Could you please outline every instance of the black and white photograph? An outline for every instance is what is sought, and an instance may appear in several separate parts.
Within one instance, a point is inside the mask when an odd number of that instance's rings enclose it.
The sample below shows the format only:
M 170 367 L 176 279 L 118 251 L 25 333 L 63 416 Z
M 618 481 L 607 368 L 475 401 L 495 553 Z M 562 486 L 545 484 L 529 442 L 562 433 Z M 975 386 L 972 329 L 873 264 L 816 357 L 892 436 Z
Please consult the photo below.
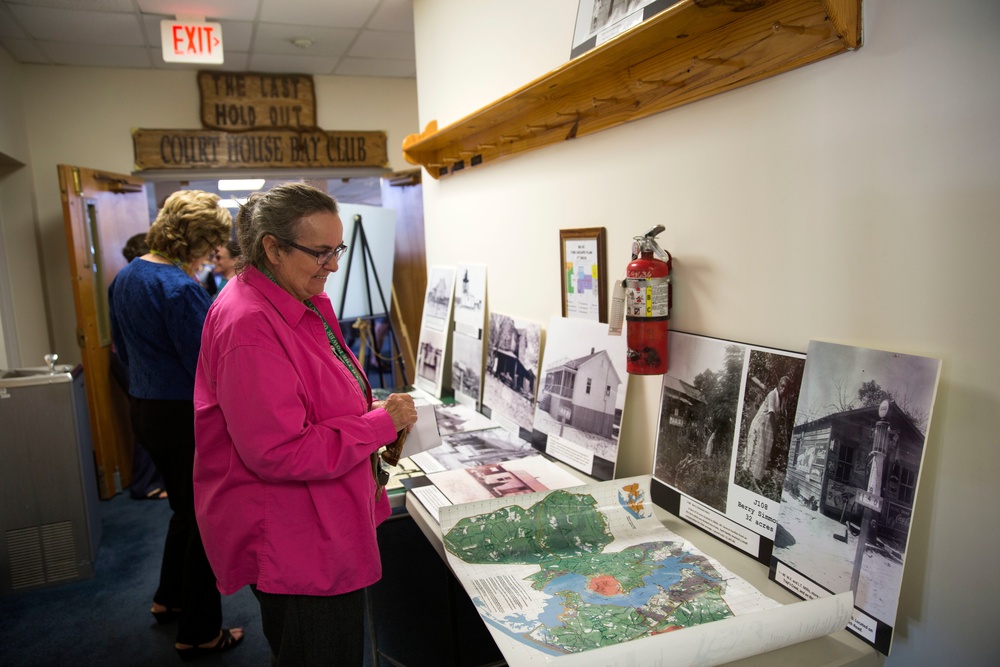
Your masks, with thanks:
M 456 402 L 479 410 L 483 377 L 482 373 L 484 340 L 473 338 L 461 334 L 456 331 L 452 338 L 452 367 L 451 382 Z
M 467 406 L 459 404 L 435 406 L 434 412 L 438 433 L 442 436 L 490 428 L 494 428 L 498 425 L 482 414 Z
M 431 329 L 422 329 L 417 351 L 415 386 L 439 398 L 442 392 L 443 373 L 445 361 L 445 349 L 446 333 Z
M 811 341 L 809 346 L 794 426 L 771 563 L 771 578 L 802 597 L 804 589 L 816 595 L 854 590 L 856 612 L 848 629 L 888 655 L 900 593 L 907 543 L 941 366 L 938 359 Z
M 430 474 L 428 478 L 453 504 L 457 504 L 561 488 L 579 486 L 582 481 L 542 455 L 535 455 L 508 461 L 456 470 L 451 470 Z
M 429 272 L 423 312 L 421 330 L 429 328 L 438 331 L 447 331 L 450 316 L 455 276 L 455 268 L 446 266 L 432 266 Z
M 722 513 L 726 513 L 733 448 L 744 363 L 747 349 L 745 345 L 718 339 L 671 331 L 668 338 L 670 366 L 663 378 L 660 413 L 654 457 L 654 478 Z
M 485 321 L 485 310 L 487 266 L 480 264 L 459 264 L 455 276 L 454 314 L 455 333 L 482 340 Z
M 775 503 L 780 502 L 788 455 L 788 450 L 805 360 L 803 356 L 750 348 L 742 404 L 734 482 L 739 487 L 765 497 Z
M 578 10 L 570 58 L 574 58 L 631 28 L 680 0 L 580 0 Z
M 530 444 L 500 427 L 495 427 L 489 429 L 458 433 L 442 437 L 442 445 L 414 455 L 410 458 L 427 473 L 437 472 L 443 470 L 455 470 L 517 459 L 538 454 Z
M 541 328 L 539 324 L 514 318 L 503 314 L 491 312 L 489 316 L 487 355 L 484 379 L 483 413 L 512 431 L 516 429 L 529 437 L 532 428 L 540 357 Z
M 599 322 L 558 317 L 553 317 L 547 330 L 544 359 L 533 424 L 532 443 L 536 448 L 601 481 L 613 478 L 617 458 L 620 429 L 628 380 L 626 369 L 626 341 L 623 336 L 608 336 L 608 326 Z
M 788 446 L 805 360 L 804 354 L 670 331 L 670 369 L 664 376 L 656 449 L 654 455 L 654 477 L 684 497 L 694 500 L 727 517 L 733 523 L 720 530 L 718 518 L 697 525 L 734 545 L 768 564 L 788 454 Z M 684 506 L 678 506 L 681 517 L 695 522 Z M 664 502 L 663 491 L 657 489 L 658 502 Z M 745 537 L 732 539 L 738 529 Z

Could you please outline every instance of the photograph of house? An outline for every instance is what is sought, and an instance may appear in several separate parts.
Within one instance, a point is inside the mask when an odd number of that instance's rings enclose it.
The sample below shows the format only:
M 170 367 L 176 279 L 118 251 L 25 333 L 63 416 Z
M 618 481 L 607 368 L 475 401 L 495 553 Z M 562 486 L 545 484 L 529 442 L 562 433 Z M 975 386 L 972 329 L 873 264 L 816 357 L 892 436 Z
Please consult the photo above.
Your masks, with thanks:
M 552 317 L 548 327 L 541 383 L 539 389 L 531 436 L 533 446 L 598 479 L 610 479 L 617 459 L 619 434 L 627 384 L 625 339 L 620 336 L 609 336 L 607 324 L 579 319 Z
M 442 395 L 446 351 L 445 347 L 446 333 L 425 327 L 422 329 L 420 339 L 418 343 L 416 361 L 416 375 L 414 385 L 438 398 Z
M 771 563 L 771 577 L 794 592 L 812 586 L 833 593 L 855 590 L 855 608 L 878 627 L 874 646 L 888 654 L 901 590 L 905 558 L 923 457 L 941 368 L 939 359 L 810 341 L 792 435 Z
M 457 433 L 442 437 L 442 444 L 432 449 L 413 455 L 412 460 L 428 473 L 443 470 L 457 470 L 475 466 L 492 464 L 535 455 L 535 451 L 528 442 L 522 440 L 501 427 Z
M 456 276 L 454 317 L 456 327 L 456 332 L 471 337 L 481 339 L 485 320 L 485 306 L 487 266 L 482 264 L 458 264 Z
M 596 351 L 592 348 L 589 354 L 566 362 L 546 372 L 539 399 L 538 409 L 543 410 L 556 420 L 580 430 L 610 439 L 616 431 L 616 406 L 618 392 L 622 381 L 615 369 L 606 350 Z
M 537 377 L 540 355 L 541 326 L 536 323 L 519 320 L 499 313 L 491 312 L 489 318 L 487 353 L 483 398 L 483 413 L 498 421 L 507 420 L 525 431 L 530 432 L 534 410 Z
M 452 366 L 451 385 L 455 392 L 456 401 L 478 409 L 480 402 L 483 378 L 482 374 L 483 356 L 483 341 L 460 334 L 456 330 L 452 337 Z
M 676 491 L 696 499 L 722 513 L 726 511 L 741 381 L 747 346 L 729 341 L 671 331 L 668 336 L 670 367 L 663 377 L 653 476 Z
M 423 316 L 423 325 L 432 327 L 438 330 L 445 330 L 451 304 L 455 275 L 455 267 L 447 267 L 435 266 L 430 269 L 425 298 Z M 440 325 L 443 320 L 445 322 L 445 326 Z

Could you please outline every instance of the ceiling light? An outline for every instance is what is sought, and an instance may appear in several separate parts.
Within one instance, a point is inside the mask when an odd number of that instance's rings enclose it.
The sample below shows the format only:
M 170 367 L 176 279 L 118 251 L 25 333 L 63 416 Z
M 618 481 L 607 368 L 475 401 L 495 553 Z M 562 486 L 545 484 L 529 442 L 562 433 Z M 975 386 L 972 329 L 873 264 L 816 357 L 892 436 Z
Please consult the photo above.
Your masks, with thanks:
M 291 43 L 297 47 L 303 49 L 307 49 L 312 46 L 313 40 L 309 38 L 301 37 L 296 38 L 292 38 Z
M 263 187 L 266 179 L 232 179 L 228 180 L 218 180 L 218 189 L 221 191 L 256 191 Z
M 245 204 L 248 198 L 233 198 L 231 199 L 220 199 L 219 204 L 221 207 L 229 209 L 237 209 Z

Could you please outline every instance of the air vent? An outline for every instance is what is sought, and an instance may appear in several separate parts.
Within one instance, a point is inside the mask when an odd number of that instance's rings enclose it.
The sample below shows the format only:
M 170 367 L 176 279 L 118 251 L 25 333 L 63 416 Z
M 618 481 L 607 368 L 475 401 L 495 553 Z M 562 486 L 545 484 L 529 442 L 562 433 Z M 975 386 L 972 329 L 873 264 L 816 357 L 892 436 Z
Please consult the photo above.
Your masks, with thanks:
M 19 590 L 41 586 L 45 584 L 78 578 L 79 574 L 77 552 L 71 521 L 9 531 L 5 534 L 11 569 L 11 590 Z
M 11 584 L 12 590 L 17 590 L 39 586 L 45 583 L 41 544 L 38 527 L 32 527 L 7 532 L 7 547 L 11 565 Z

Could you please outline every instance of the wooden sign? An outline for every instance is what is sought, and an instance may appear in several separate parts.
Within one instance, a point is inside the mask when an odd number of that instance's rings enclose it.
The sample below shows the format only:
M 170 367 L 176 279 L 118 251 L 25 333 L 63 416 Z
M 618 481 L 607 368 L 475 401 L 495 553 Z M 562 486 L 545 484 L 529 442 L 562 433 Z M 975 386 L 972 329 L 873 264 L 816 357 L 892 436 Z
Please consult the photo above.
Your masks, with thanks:
M 316 129 L 316 100 L 312 76 L 257 73 L 231 73 L 215 71 L 198 71 L 198 80 L 201 102 L 202 127 L 232 132 L 237 131 L 271 129 Z
M 209 130 L 183 130 L 133 129 L 133 139 L 136 171 L 162 169 L 320 168 L 384 168 L 388 165 L 386 132 L 381 131 L 329 131 L 317 130 L 296 132 L 287 130 L 241 132 L 237 133 Z

